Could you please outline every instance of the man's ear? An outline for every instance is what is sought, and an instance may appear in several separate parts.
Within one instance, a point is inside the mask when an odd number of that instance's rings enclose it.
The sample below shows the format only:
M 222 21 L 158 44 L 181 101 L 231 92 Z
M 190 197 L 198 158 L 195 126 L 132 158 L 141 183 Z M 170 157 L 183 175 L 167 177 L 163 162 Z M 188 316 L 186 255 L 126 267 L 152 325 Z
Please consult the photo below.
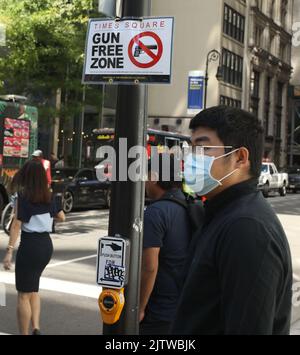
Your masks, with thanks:
M 236 167 L 238 168 L 249 167 L 250 162 L 249 161 L 249 152 L 247 148 L 243 147 L 236 152 Z

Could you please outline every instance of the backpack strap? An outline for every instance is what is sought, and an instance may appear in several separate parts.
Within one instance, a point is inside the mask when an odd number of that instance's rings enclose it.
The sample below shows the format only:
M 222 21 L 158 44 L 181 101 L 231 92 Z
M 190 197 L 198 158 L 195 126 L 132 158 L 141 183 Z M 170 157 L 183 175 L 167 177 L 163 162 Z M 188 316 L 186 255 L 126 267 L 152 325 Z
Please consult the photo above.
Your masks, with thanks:
M 174 196 L 170 196 L 170 197 L 161 198 L 161 199 L 155 201 L 155 202 L 164 201 L 170 201 L 175 203 L 181 206 L 186 209 L 188 208 L 188 204 L 187 201 L 182 199 L 176 198 Z
M 188 215 L 190 223 L 192 234 L 196 232 L 202 227 L 204 218 L 204 210 L 202 202 L 198 202 L 193 198 L 189 196 L 185 196 L 185 199 L 179 199 L 171 195 L 170 197 L 163 198 L 159 200 L 158 200 L 154 202 L 161 201 L 170 201 L 175 203 L 183 207 L 186 211 Z

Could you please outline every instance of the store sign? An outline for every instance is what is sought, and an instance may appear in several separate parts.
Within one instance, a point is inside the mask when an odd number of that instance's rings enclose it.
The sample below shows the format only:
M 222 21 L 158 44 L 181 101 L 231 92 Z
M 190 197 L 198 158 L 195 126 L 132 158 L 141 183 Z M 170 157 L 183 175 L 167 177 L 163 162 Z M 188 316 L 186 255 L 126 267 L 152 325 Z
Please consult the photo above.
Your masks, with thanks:
M 109 140 L 114 139 L 114 135 L 98 135 L 97 138 L 97 140 Z

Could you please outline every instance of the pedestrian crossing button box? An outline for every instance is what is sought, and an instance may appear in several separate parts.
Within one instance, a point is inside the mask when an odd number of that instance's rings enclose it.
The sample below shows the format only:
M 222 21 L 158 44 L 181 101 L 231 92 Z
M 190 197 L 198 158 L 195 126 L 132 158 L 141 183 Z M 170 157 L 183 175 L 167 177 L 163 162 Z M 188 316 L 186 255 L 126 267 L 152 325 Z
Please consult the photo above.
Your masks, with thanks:
M 121 236 L 117 236 L 113 237 L 105 237 L 99 239 L 98 247 L 97 270 L 97 284 L 104 288 L 115 289 L 121 289 L 125 287 L 128 282 L 129 268 L 130 248 L 130 244 L 129 239 Z

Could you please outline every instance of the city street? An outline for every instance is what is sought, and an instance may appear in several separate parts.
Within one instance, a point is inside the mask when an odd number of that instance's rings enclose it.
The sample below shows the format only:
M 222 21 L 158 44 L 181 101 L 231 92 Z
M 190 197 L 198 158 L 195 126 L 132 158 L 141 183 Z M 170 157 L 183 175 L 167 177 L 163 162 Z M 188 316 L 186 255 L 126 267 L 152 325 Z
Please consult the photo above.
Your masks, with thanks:
M 121 314 L 122 320 L 117 327 L 119 333 L 138 333 L 138 319 L 162 335 L 177 308 L 179 334 L 254 333 L 287 334 L 290 326 L 290 297 L 293 290 L 291 333 L 300 336 L 300 0 L 231 1 L 165 0 L 86 0 L 66 1 L 0 0 L 0 212 L 0 335 L 18 335 L 17 304 L 21 334 L 29 334 L 29 320 L 33 318 L 34 335 L 38 335 L 40 321 L 42 335 L 103 335 L 103 326 L 98 301 L 105 321 L 117 322 Z M 244 210 L 242 199 L 230 199 L 231 185 L 244 181 L 254 174 L 259 177 L 259 185 L 282 224 L 290 244 L 293 272 L 282 229 L 274 235 L 278 221 L 256 196 L 247 205 L 240 224 L 232 222 L 225 206 L 226 194 L 220 197 L 220 207 L 212 204 L 211 225 L 202 232 L 189 270 L 183 258 L 194 245 L 186 237 L 188 222 L 193 233 L 199 226 L 197 206 L 183 203 L 171 189 L 179 187 L 178 181 L 184 179 L 186 193 L 194 192 L 209 198 L 227 190 L 232 216 Z M 144 205 L 140 201 L 145 189 L 140 181 L 146 179 L 147 197 L 172 204 L 147 210 L 145 221 L 145 245 L 154 247 L 143 251 L 143 267 L 139 281 L 143 228 Z M 19 228 L 12 231 L 10 241 L 5 231 L 10 225 L 14 205 L 24 234 L 15 269 Z M 41 317 L 39 313 L 39 299 L 30 295 L 27 291 L 37 290 L 40 275 Z M 54 218 L 65 223 L 56 223 L 51 234 L 54 250 L 47 234 L 42 241 L 39 235 L 52 229 Z M 231 190 L 239 197 L 247 193 L 247 183 Z M 181 265 L 186 272 L 186 287 L 181 286 Z M 26 292 L 18 297 L 15 284 L 15 270 L 18 289 Z M 109 224 L 112 232 L 123 237 L 107 236 Z M 127 304 L 122 314 L 124 287 Z M 177 307 L 176 299 L 181 295 L 182 307 Z M 56 208 L 62 203 L 66 216 Z M 109 288 L 119 289 L 119 293 L 111 293 Z M 226 300 L 234 300 L 234 310 Z M 141 288 L 140 306 L 136 303 Z
M 57 226 L 57 233 L 52 236 L 55 251 L 51 262 L 43 275 L 41 283 L 42 311 L 41 320 L 43 329 L 45 334 L 101 334 L 102 328 L 97 302 L 101 289 L 96 284 L 96 264 L 97 242 L 100 237 L 107 234 L 108 210 L 100 209 L 91 211 L 85 210 L 78 211 L 67 215 L 67 222 Z M 0 333 L 17 334 L 17 330 L 15 314 L 16 298 L 16 292 L 14 286 L 14 274 L 5 272 L 1 268 L 0 275 L 0 282 L 6 282 L 7 299 L 7 307 L 0 307 Z M 3 259 L 3 251 L 7 243 L 7 236 L 1 230 L 0 235 L 0 258 Z
M 102 329 L 97 302 L 98 296 L 101 290 L 95 283 L 95 273 L 97 242 L 99 238 L 107 234 L 108 210 L 104 209 L 82 210 L 73 212 L 67 216 L 67 222 L 57 227 L 57 233 L 53 235 L 55 251 L 52 261 L 44 273 L 41 283 L 42 309 L 42 329 L 45 334 L 101 334 Z M 300 281 L 300 195 L 290 194 L 286 197 L 273 196 L 268 199 L 278 214 L 283 224 L 289 239 L 293 258 L 295 279 Z M 17 334 L 17 329 L 15 313 L 16 299 L 16 292 L 14 286 L 14 274 L 0 270 L 0 284 L 4 282 L 7 293 L 6 297 L 7 307 L 0 307 L 0 333 L 9 334 Z M 0 255 L 1 261 L 8 240 L 1 230 L 0 235 Z M 294 312 L 294 320 L 300 319 L 300 306 Z M 293 332 L 300 333 L 300 329 L 295 328 Z

